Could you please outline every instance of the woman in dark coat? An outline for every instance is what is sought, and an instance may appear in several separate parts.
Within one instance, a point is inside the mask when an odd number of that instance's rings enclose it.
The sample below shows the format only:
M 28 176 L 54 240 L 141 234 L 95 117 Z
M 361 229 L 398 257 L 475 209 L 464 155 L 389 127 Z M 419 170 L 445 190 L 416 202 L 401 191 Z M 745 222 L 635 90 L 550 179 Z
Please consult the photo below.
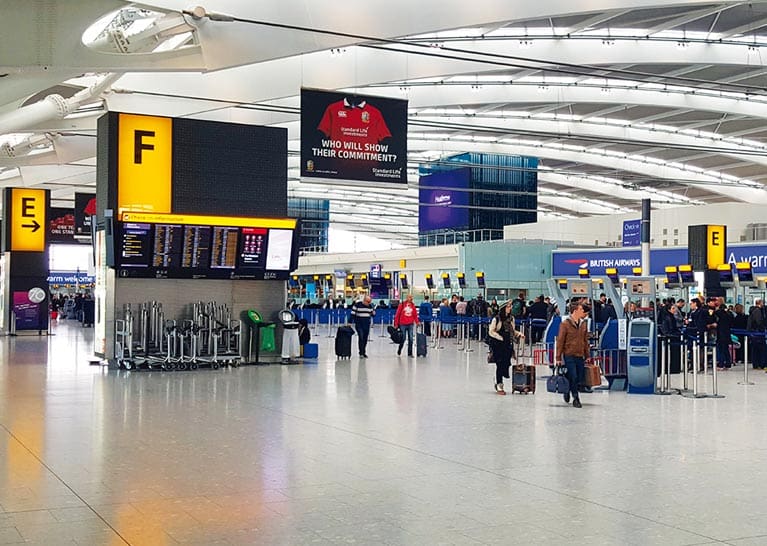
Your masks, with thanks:
M 727 369 L 731 368 L 732 364 L 730 352 L 731 336 L 731 329 L 734 318 L 723 302 L 716 311 L 715 314 L 717 322 L 717 366 L 721 369 Z
M 513 342 L 521 338 L 525 338 L 523 334 L 515 329 L 515 325 L 514 318 L 511 314 L 512 301 L 509 301 L 504 307 L 500 308 L 498 315 L 494 317 L 490 325 L 488 334 L 489 334 L 490 345 L 496 364 L 496 368 L 495 389 L 497 394 L 502 395 L 506 394 L 503 383 L 503 378 L 509 378 L 509 370 L 513 353 Z

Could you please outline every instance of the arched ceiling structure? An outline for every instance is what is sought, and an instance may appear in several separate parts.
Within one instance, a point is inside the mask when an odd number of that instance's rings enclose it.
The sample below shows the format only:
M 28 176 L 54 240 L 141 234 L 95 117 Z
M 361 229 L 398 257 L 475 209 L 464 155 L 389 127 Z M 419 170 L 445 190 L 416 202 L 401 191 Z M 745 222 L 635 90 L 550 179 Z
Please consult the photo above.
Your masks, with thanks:
M 585 2 L 488 0 L 356 2 L 353 9 L 332 0 L 275 1 L 211 0 L 195 8 L 179 0 L 131 3 L 114 0 L 11 0 L 4 4 L 0 31 L 0 186 L 38 186 L 52 188 L 54 203 L 70 204 L 74 191 L 85 191 L 95 184 L 95 120 L 107 109 L 287 127 L 289 136 L 289 193 L 294 196 L 330 198 L 332 224 L 349 231 L 368 232 L 397 244 L 415 245 L 417 229 L 417 167 L 458 152 L 485 151 L 539 157 L 539 219 L 639 211 L 639 199 L 649 196 L 658 207 L 725 202 L 767 203 L 767 2 L 607 0 Z M 379 187 L 350 187 L 301 181 L 298 172 L 299 130 L 299 91 L 303 86 L 409 99 L 409 188 L 394 191 Z

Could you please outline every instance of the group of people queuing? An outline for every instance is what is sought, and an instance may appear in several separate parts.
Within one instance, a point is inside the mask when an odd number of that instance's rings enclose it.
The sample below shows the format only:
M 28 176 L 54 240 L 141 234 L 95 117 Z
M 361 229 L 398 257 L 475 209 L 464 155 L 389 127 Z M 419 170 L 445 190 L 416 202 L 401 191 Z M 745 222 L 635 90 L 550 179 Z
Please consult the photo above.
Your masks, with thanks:
M 88 293 L 77 292 L 75 295 L 58 293 L 50 296 L 50 309 L 52 317 L 70 318 L 71 317 L 62 316 L 64 311 L 71 307 L 72 318 L 76 318 L 79 317 L 82 310 L 84 300 L 91 299 L 91 295 Z M 68 306 L 68 302 L 72 303 Z
M 754 333 L 748 335 L 749 357 L 755 369 L 767 369 L 767 348 L 764 335 L 767 325 L 767 312 L 761 299 L 756 299 L 747 312 L 742 304 L 727 305 L 724 298 L 711 296 L 706 298 L 699 296 L 688 301 L 670 298 L 659 302 L 658 315 L 658 330 L 660 335 L 678 339 L 683 333 L 688 339 L 697 338 L 700 343 L 705 343 L 709 346 L 716 345 L 717 369 L 724 370 L 730 369 L 733 363 L 731 348 L 734 348 L 735 363 L 745 362 L 745 331 Z

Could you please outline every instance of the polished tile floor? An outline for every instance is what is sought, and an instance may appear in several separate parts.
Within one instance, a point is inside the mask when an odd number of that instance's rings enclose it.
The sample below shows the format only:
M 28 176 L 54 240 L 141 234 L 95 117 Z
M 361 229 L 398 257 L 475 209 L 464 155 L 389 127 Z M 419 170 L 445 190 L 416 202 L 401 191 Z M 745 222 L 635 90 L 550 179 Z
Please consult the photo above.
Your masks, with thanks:
M 89 364 L 92 333 L 72 323 L 59 323 L 53 337 L 0 338 L 0 543 L 116 545 L 229 544 L 557 544 L 620 545 L 767 544 L 767 439 L 764 412 L 767 402 L 767 374 L 754 374 L 754 386 L 738 385 L 742 375 L 733 371 L 720 375 L 720 390 L 727 398 L 695 400 L 674 396 L 629 396 L 619 391 L 584 395 L 583 410 L 565 406 L 559 397 L 547 394 L 541 378 L 535 396 L 496 396 L 492 390 L 492 367 L 484 363 L 484 352 L 458 353 L 451 341 L 424 359 L 397 357 L 393 346 L 376 329 L 368 360 L 335 361 L 326 330 L 314 336 L 322 344 L 319 364 L 168 373 L 112 371 Z

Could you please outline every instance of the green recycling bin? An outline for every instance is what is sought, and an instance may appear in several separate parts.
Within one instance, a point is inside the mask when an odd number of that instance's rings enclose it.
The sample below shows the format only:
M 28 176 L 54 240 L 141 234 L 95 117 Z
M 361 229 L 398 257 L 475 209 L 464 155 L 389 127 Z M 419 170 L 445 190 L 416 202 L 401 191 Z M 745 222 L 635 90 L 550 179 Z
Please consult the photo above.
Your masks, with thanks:
M 275 351 L 275 323 L 264 321 L 258 312 L 254 310 L 248 310 L 247 315 L 252 325 L 252 328 L 255 328 L 259 343 L 257 347 L 256 357 L 254 363 L 258 363 L 259 359 L 259 353 L 265 351 Z M 249 358 L 252 354 L 250 349 L 248 349 Z M 251 332 L 251 340 L 250 344 L 252 345 L 252 329 Z

